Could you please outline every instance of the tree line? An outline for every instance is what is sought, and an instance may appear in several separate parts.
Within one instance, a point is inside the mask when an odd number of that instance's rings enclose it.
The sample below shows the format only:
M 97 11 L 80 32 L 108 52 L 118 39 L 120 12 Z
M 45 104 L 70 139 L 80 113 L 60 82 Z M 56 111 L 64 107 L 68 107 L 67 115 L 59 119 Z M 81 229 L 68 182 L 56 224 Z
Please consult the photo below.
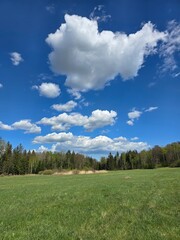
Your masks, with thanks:
M 135 151 L 137 150 L 124 152 L 120 154 L 117 152 L 114 156 L 110 153 L 107 158 L 101 158 L 100 163 L 100 165 L 101 169 L 114 170 L 118 170 L 139 169 L 151 169 L 159 167 L 180 167 L 180 142 L 176 142 L 166 145 L 165 147 L 161 147 L 157 145 L 155 146 L 151 149 L 139 152 Z
M 156 146 L 151 149 L 138 152 L 136 150 L 124 152 L 120 154 L 118 152 L 114 155 L 110 153 L 107 157 L 102 157 L 99 162 L 95 159 L 69 150 L 66 152 L 54 152 L 48 151 L 40 153 L 34 151 L 29 151 L 25 150 L 21 144 L 13 149 L 12 144 L 1 139 L 0 140 L 0 174 L 10 175 L 36 174 L 47 169 L 51 169 L 59 171 L 76 169 L 79 170 L 117 170 L 140 169 L 150 169 L 158 167 L 180 167 L 180 142 L 177 142 L 169 144 L 164 147 Z

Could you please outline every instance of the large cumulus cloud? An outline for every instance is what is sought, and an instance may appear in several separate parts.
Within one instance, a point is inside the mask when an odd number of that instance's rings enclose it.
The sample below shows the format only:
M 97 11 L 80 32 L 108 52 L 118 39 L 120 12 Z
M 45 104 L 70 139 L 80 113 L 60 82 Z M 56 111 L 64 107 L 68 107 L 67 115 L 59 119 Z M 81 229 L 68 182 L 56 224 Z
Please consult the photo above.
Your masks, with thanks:
M 37 124 L 50 125 L 52 126 L 52 130 L 60 131 L 64 131 L 69 129 L 73 126 L 82 126 L 85 130 L 90 131 L 92 131 L 96 129 L 101 128 L 105 126 L 111 126 L 115 123 L 117 115 L 116 111 L 110 110 L 112 111 L 105 110 L 101 110 L 97 109 L 92 112 L 91 116 L 81 115 L 83 114 L 77 113 L 73 113 L 69 114 L 65 113 L 59 114 L 58 116 L 54 116 L 50 118 L 45 117 L 41 119 Z
M 52 51 L 49 55 L 49 61 L 53 72 L 57 74 L 62 74 L 67 76 L 65 85 L 77 91 L 87 91 L 93 89 L 101 89 L 118 75 L 119 75 L 125 80 L 132 78 L 138 75 L 138 71 L 143 65 L 145 57 L 155 52 L 159 40 L 165 40 L 166 34 L 155 29 L 154 25 L 150 22 L 147 23 L 138 31 L 129 35 L 119 32 L 105 31 L 99 32 L 97 21 L 88 19 L 88 18 L 75 15 L 71 16 L 67 14 L 65 16 L 65 23 L 61 24 L 60 28 L 54 33 L 49 34 L 46 41 L 51 47 Z
M 44 136 L 38 136 L 34 138 L 33 143 L 35 144 L 39 144 L 54 143 L 51 148 L 51 151 L 62 151 L 71 149 L 77 152 L 86 153 L 87 154 L 93 153 L 106 154 L 110 152 L 114 153 L 118 151 L 121 152 L 125 152 L 129 150 L 133 150 L 135 149 L 139 151 L 144 150 L 142 149 L 146 149 L 150 146 L 145 142 L 139 142 L 141 141 L 135 142 L 133 141 L 121 136 L 117 138 L 110 138 L 106 136 L 100 135 L 93 138 L 86 136 L 76 136 L 71 133 L 72 132 L 64 133 L 66 132 L 57 133 L 53 132 L 55 133 L 48 134 Z

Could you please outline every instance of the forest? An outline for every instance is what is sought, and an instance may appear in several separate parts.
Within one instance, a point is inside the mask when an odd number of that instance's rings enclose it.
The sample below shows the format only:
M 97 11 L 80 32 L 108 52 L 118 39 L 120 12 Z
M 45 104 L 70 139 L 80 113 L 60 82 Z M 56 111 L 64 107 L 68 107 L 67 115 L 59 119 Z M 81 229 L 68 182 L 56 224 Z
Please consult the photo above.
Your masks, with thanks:
M 48 151 L 40 153 L 38 152 L 25 150 L 21 144 L 14 148 L 13 148 L 11 143 L 7 142 L 0 138 L 0 175 L 16 175 L 33 174 L 37 174 L 46 170 L 54 170 L 59 172 L 65 170 L 119 170 L 142 169 L 151 169 L 161 167 L 180 167 L 180 142 L 177 142 L 169 144 L 164 147 L 161 147 L 157 145 L 150 149 L 137 152 L 136 150 L 113 154 L 109 153 L 108 157 L 103 157 L 98 161 L 91 157 L 78 153 L 69 150 L 66 152 L 54 152 Z

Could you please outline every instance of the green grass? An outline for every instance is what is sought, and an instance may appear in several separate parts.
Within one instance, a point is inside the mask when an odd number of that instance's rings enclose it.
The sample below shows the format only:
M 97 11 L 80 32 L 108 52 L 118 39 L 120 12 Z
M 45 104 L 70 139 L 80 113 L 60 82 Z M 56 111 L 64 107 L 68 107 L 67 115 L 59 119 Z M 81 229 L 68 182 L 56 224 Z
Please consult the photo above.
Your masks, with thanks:
M 164 239 L 174 240 L 179 239 L 180 234 L 179 227 L 180 219 L 178 213 L 180 194 L 179 187 L 180 173 L 180 169 L 168 169 L 142 170 L 137 170 L 110 172 L 106 174 L 84 175 L 58 176 L 23 176 L 1 177 L 0 180 L 0 240 L 56 240 L 74 240 L 78 239 L 87 240 L 112 240 L 116 239 L 129 240 L 159 240 Z

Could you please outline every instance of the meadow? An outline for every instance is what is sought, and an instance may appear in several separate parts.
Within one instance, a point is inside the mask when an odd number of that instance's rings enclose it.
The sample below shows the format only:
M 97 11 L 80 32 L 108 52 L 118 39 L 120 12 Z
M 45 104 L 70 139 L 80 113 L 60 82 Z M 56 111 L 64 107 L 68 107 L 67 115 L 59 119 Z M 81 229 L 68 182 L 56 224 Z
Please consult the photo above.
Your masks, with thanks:
M 180 219 L 179 215 L 180 197 L 179 185 L 180 179 L 180 169 L 176 168 L 161 168 L 163 169 L 115 171 L 101 174 L 60 176 L 18 176 L 0 177 L 0 240 L 7 240 L 76 240 L 142 240 L 174 240 L 179 239 L 180 234 L 179 225 Z

